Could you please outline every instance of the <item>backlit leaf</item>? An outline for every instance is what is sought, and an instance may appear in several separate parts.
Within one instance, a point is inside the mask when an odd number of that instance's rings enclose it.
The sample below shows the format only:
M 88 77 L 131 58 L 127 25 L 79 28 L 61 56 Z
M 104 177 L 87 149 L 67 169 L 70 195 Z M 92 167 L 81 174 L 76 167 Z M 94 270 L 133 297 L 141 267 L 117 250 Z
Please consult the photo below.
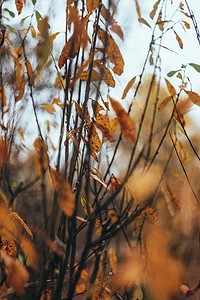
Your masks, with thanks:
M 31 238 L 32 239 L 33 239 L 33 235 L 31 231 L 24 221 L 23 220 L 17 213 L 13 212 L 11 212 L 11 216 L 12 216 L 19 221 L 22 226 L 26 231 Z
M 90 124 L 92 125 L 89 125 L 87 129 L 88 133 L 88 135 L 90 138 L 90 143 L 91 149 L 93 149 L 97 154 L 101 149 L 101 141 L 94 125 Z
M 54 114 L 55 113 L 55 109 L 53 105 L 54 104 L 47 103 L 43 103 L 42 105 L 41 103 L 41 108 L 46 111 L 50 114 Z
M 197 95 L 197 93 L 192 91 L 188 91 L 184 90 L 185 92 L 189 97 L 192 102 L 197 105 L 200 106 L 200 97 L 198 93 Z
M 165 78 L 165 83 L 166 81 L 167 88 L 171 96 L 175 96 L 176 95 L 176 91 L 172 84 Z
M 101 63 L 103 61 L 99 60 L 95 60 L 93 63 L 94 67 L 97 66 L 101 75 L 101 77 L 107 85 L 111 87 L 115 87 L 115 82 L 111 72 L 110 71 L 106 66 Z
M 124 136 L 130 141 L 134 143 L 136 143 L 136 130 L 134 122 L 132 120 L 128 114 L 119 102 L 113 99 L 109 96 L 109 97 L 112 107 L 116 114 L 121 127 L 121 131 Z
M 98 158 L 95 152 L 89 145 L 89 143 L 84 137 L 83 135 L 82 138 L 82 139 L 87 148 L 89 149 L 89 146 L 90 148 L 91 154 L 95 161 L 98 162 Z
M 25 253 L 27 265 L 31 267 L 35 272 L 39 272 L 40 269 L 39 264 L 39 259 L 37 254 L 35 248 L 31 242 L 23 236 L 22 237 L 21 244 L 23 252 Z
M 178 141 L 177 144 L 177 149 L 179 156 L 181 160 L 184 165 L 188 163 L 188 153 L 185 147 L 181 141 Z
M 44 142 L 39 136 L 34 142 L 34 144 L 33 144 L 36 151 L 36 154 L 34 158 L 34 162 L 36 169 L 38 175 L 43 175 L 47 169 L 49 165 L 49 157 L 47 153 L 48 148 L 46 142 Z
M 82 292 L 86 291 L 86 287 L 84 283 L 79 280 L 77 284 L 76 283 L 76 288 L 75 289 L 77 293 L 84 293 Z
M 118 119 L 116 118 L 112 120 L 109 125 L 110 125 L 109 128 L 110 126 L 109 130 L 109 134 L 107 136 L 105 131 L 104 130 L 103 137 L 103 142 L 108 142 L 106 141 L 114 142 L 113 135 L 117 129 L 119 125 Z
M 122 99 L 124 99 L 129 91 L 132 87 L 136 79 L 136 76 L 132 78 L 128 83 L 123 92 Z
M 117 272 L 117 258 L 115 252 L 113 248 L 110 248 L 109 251 L 109 260 L 110 266 L 112 269 L 113 274 L 116 274 Z
M 30 27 L 32 37 L 35 38 L 36 36 L 36 32 L 32 24 Z
M 153 7 L 153 9 L 150 13 L 150 18 L 153 19 L 155 15 L 159 4 L 160 4 L 160 0 L 156 1 L 156 2 Z
M 55 170 L 51 169 L 51 172 L 50 172 L 53 185 L 56 192 L 58 192 L 58 202 L 61 209 L 65 214 L 66 216 L 70 217 L 73 215 L 75 207 L 75 198 L 70 185 L 64 178 L 64 176 L 59 172 Z

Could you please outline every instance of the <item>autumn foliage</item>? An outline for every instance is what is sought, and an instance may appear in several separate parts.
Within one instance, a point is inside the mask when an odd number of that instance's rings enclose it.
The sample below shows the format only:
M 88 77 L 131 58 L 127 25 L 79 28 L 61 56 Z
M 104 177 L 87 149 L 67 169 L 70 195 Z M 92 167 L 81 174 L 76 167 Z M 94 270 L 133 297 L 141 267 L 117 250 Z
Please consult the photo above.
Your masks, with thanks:
M 54 31 L 54 25 L 60 19 L 57 15 L 41 12 L 39 0 L 14 0 L 11 6 L 10 1 L 1 1 L 0 6 L 0 218 L 0 299 L 38 299 L 42 300 L 77 299 L 124 299 L 168 300 L 199 296 L 199 265 L 200 193 L 198 180 L 199 164 L 199 137 L 196 133 L 196 125 L 189 112 L 200 104 L 199 91 L 194 91 L 187 70 L 193 70 L 199 77 L 200 67 L 195 61 L 175 67 L 164 74 L 162 65 L 165 60 L 162 50 L 174 53 L 163 40 L 168 35 L 172 36 L 180 51 L 184 51 L 184 31 L 193 30 L 199 42 L 199 32 L 195 17 L 187 2 L 160 0 L 154 2 L 147 16 L 143 16 L 142 1 L 135 0 L 133 13 L 141 27 L 148 30 L 150 45 L 140 74 L 125 74 L 126 54 L 122 46 L 126 36 L 117 19 L 120 15 L 118 1 L 86 0 L 79 1 L 67 0 L 65 10 L 65 30 Z M 168 15 L 168 8 L 174 12 Z

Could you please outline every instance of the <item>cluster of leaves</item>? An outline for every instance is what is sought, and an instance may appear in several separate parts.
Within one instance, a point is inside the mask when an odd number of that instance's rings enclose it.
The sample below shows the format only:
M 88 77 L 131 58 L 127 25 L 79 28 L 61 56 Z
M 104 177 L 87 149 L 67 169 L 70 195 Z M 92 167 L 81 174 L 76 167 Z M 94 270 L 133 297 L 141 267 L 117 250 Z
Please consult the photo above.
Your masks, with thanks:
M 176 28 L 190 29 L 190 17 L 181 1 L 175 13 L 183 15 L 187 20 L 166 20 L 166 6 L 175 4 L 159 0 L 155 2 L 149 16 L 149 23 L 142 16 L 139 0 L 134 0 L 139 23 L 151 28 L 152 38 L 141 74 L 132 78 L 124 89 L 121 99 L 127 99 L 134 88 L 134 99 L 127 110 L 121 102 L 110 97 L 111 90 L 117 86 L 117 79 L 124 73 L 124 60 L 119 46 L 124 38 L 123 31 L 115 19 L 116 5 L 115 1 L 87 0 L 80 1 L 66 0 L 66 25 L 65 40 L 57 54 L 54 45 L 63 32 L 51 33 L 50 18 L 42 15 L 36 8 L 40 5 L 32 0 L 33 13 L 21 19 L 19 30 L 15 29 L 0 16 L 0 93 L 1 115 L 0 165 L 1 171 L 0 200 L 0 213 L 1 297 L 24 297 L 23 294 L 30 295 L 35 299 L 72 299 L 76 296 L 92 299 L 127 299 L 131 297 L 140 298 L 170 299 L 180 290 L 188 297 L 199 291 L 199 284 L 194 290 L 181 283 L 184 277 L 183 263 L 177 253 L 177 261 L 171 252 L 176 246 L 171 234 L 182 211 L 192 207 L 196 211 L 195 218 L 199 217 L 199 200 L 186 170 L 189 160 L 188 148 L 192 149 L 193 155 L 200 160 L 187 132 L 187 113 L 192 105 L 200 105 L 200 95 L 192 90 L 186 68 L 191 67 L 200 73 L 200 66 L 195 63 L 190 63 L 175 71 L 170 71 L 166 76 L 171 77 L 177 74 L 178 89 L 165 77 L 166 93 L 162 92 L 161 83 L 162 60 L 160 52 L 162 48 L 168 51 L 172 51 L 162 43 L 163 36 L 173 32 L 180 48 L 183 49 L 183 42 Z M 21 218 L 17 203 L 28 197 L 26 191 L 31 191 L 36 189 L 41 208 L 40 223 L 32 228 Z M 27 152 L 33 163 L 21 180 L 12 164 L 18 165 L 17 148 L 23 153 Z M 181 194 L 169 178 L 169 172 L 175 181 L 188 184 L 185 195 L 191 191 L 196 202 L 188 206 L 181 199 Z M 144 82 L 144 71 L 148 62 L 153 69 L 145 100 L 139 102 L 140 85 Z M 41 103 L 41 98 L 46 97 L 44 89 L 52 81 L 44 75 L 46 71 L 52 72 L 55 80 L 51 87 L 51 100 Z M 23 123 L 25 112 L 31 116 L 29 121 L 34 127 L 34 134 L 30 137 Z M 130 149 L 130 159 L 116 156 L 122 149 L 123 140 Z M 7 2 L 1 1 L 1 12 L 15 19 L 15 14 L 6 7 Z M 126 243 L 125 254 L 116 253 L 115 246 L 123 239 Z M 15 5 L 19 16 L 25 9 L 26 1 L 16 0 Z M 184 179 L 171 168 L 170 160 L 183 172 Z M 36 209 L 36 200 L 31 197 L 32 208 L 31 215 Z M 122 171 L 122 175 L 115 174 L 114 164 Z M 151 173 L 154 165 L 160 168 L 156 173 Z M 29 40 L 35 51 L 30 53 Z M 184 235 L 189 239 L 191 231 Z M 184 138 L 190 146 L 185 147 Z M 181 99 L 183 91 L 186 99 Z M 165 222 L 167 214 L 170 222 Z M 28 21 L 28 28 L 23 28 Z M 56 134 L 52 133 L 56 126 Z

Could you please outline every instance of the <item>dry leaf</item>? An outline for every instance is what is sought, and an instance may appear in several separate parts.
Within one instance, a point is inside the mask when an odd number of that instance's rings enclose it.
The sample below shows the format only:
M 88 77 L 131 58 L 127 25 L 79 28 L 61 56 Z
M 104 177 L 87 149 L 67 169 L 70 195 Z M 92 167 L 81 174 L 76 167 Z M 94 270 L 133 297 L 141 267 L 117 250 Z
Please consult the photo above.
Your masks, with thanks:
M 90 13 L 95 10 L 99 7 L 99 0 L 86 0 L 86 3 L 87 11 Z
M 79 45 L 77 42 L 77 38 L 73 35 L 67 42 L 63 48 L 61 54 L 59 58 L 58 63 L 59 68 L 62 68 L 66 62 L 68 60 L 66 59 L 74 58 L 78 49 Z
M 32 37 L 35 38 L 36 36 L 36 32 L 32 24 L 30 27 Z
M 79 280 L 77 284 L 76 285 L 76 289 L 75 289 L 77 293 L 84 293 L 82 292 L 86 291 L 86 287 L 84 283 Z
M 92 81 L 96 81 L 102 79 L 101 76 L 98 72 L 93 69 L 91 73 L 90 81 L 91 80 Z M 83 81 L 88 81 L 89 77 L 90 69 L 87 70 L 81 73 L 81 74 L 79 78 Z
M 8 286 L 12 287 L 17 294 L 24 294 L 25 292 L 25 290 L 24 285 L 28 282 L 29 278 L 29 274 L 28 272 L 19 261 L 10 256 L 8 256 L 5 252 L 1 250 L 0 252 L 1 254 L 2 259 L 3 259 L 6 266 L 7 280 L 7 282 Z
M 157 23 L 159 27 L 159 28 L 162 32 L 164 28 L 164 21 L 162 21 L 162 12 L 160 11 Z
M 71 188 L 70 184 L 66 181 L 61 173 L 55 170 L 51 169 L 51 172 L 50 172 L 53 185 L 56 192 L 58 192 L 58 202 L 61 209 L 66 215 L 66 216 L 70 217 L 73 215 L 75 208 L 75 198 Z
M 23 252 L 25 253 L 27 265 L 29 265 L 34 271 L 38 273 L 40 269 L 39 264 L 39 259 L 35 249 L 32 243 L 23 236 L 22 237 L 21 244 Z
M 153 9 L 150 13 L 150 17 L 153 21 L 154 16 L 155 16 L 159 3 L 160 5 L 160 0 L 156 1 L 157 2 L 153 5 Z
M 173 30 L 176 36 L 176 40 L 177 40 L 180 48 L 183 49 L 183 43 L 181 39 L 175 30 Z
M 97 153 L 101 150 L 101 141 L 94 125 L 93 124 L 89 124 L 87 128 L 89 139 L 91 149 Z
M 136 9 L 138 16 L 139 20 L 141 17 L 141 12 L 140 7 L 138 1 L 139 0 L 135 0 Z
M 35 83 L 35 75 L 32 69 L 32 68 L 31 64 L 29 60 L 27 60 L 26 64 L 27 62 L 27 72 L 28 70 L 30 84 L 34 87 Z
M 83 135 L 82 138 L 83 142 L 89 150 L 90 147 L 91 154 L 95 161 L 98 162 L 98 158 L 94 150 L 89 146 L 89 143 L 84 137 Z
M 193 103 L 199 106 L 200 106 L 200 97 L 197 93 L 192 91 L 188 91 L 184 90 L 185 92 Z
M 116 274 L 117 272 L 117 258 L 115 252 L 113 248 L 110 248 L 109 251 L 109 260 L 110 266 L 112 269 L 113 274 Z
M 41 103 L 41 108 L 46 111 L 50 114 L 54 114 L 55 113 L 55 109 L 53 105 L 54 104 L 47 103 L 43 103 L 42 105 Z
M 172 96 L 169 96 L 165 98 L 158 107 L 159 112 L 160 111 L 164 108 L 165 108 L 165 107 L 170 101 L 171 99 L 172 101 Z
M 176 91 L 172 84 L 168 81 L 169 80 L 165 78 L 165 83 L 166 81 L 167 88 L 171 96 L 175 96 L 176 95 Z
M 105 51 L 110 62 L 114 64 L 113 71 L 115 73 L 120 76 L 123 72 L 124 66 L 124 61 L 118 46 L 117 45 L 112 36 L 106 32 L 101 28 L 98 26 L 97 34 L 99 39 L 103 44 L 105 48 L 104 51 Z
M 34 158 L 34 161 L 36 169 L 37 172 L 40 176 L 44 174 L 49 165 L 49 157 L 47 153 L 48 148 L 47 145 L 41 137 L 38 137 L 34 142 L 34 144 L 33 144 L 36 151 L 36 154 Z
M 6 96 L 5 89 L 4 87 L 0 86 L 0 103 L 3 103 L 3 107 L 5 107 L 7 102 Z
M 128 114 L 125 110 L 120 103 L 113 99 L 109 96 L 109 97 L 112 107 L 116 114 L 121 127 L 121 131 L 124 136 L 130 141 L 134 143 L 136 143 L 136 137 L 137 139 L 135 125 L 132 120 Z
M 136 76 L 132 78 L 128 83 L 123 92 L 122 99 L 125 99 L 126 96 L 129 91 L 132 87 L 136 79 Z

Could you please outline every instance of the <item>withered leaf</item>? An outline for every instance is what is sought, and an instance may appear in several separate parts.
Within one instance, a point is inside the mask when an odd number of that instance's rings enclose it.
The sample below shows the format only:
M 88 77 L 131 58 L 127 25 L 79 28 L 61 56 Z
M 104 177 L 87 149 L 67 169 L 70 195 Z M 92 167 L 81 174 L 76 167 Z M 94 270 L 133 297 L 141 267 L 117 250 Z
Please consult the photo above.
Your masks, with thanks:
M 93 124 L 89 124 L 91 125 L 88 125 L 87 129 L 88 133 L 88 135 L 90 138 L 90 145 L 91 149 L 95 151 L 97 154 L 101 149 L 101 141 L 94 125 Z
M 189 97 L 192 102 L 197 105 L 200 106 L 200 97 L 197 93 L 192 91 L 188 91 L 184 90 L 185 92 Z
M 113 248 L 110 248 L 109 251 L 109 260 L 110 266 L 112 269 L 113 274 L 116 274 L 117 272 L 117 258 L 115 252 Z
M 170 101 L 171 99 L 172 101 L 172 96 L 169 96 L 165 98 L 158 107 L 159 112 L 160 111 L 164 108 L 165 108 L 165 107 Z
M 165 78 L 165 83 L 166 81 L 167 88 L 171 96 L 175 96 L 176 95 L 176 91 L 172 84 L 168 81 L 169 80 Z
M 116 114 L 121 127 L 121 131 L 124 136 L 130 141 L 134 143 L 136 143 L 136 130 L 135 125 L 133 121 L 125 110 L 119 102 L 113 99 L 109 96 L 109 97 L 112 107 Z
M 93 11 L 97 9 L 99 5 L 99 0 L 86 0 L 86 3 L 87 11 L 91 13 Z
M 55 170 L 51 169 L 51 172 L 50 172 L 53 185 L 56 192 L 58 192 L 58 202 L 61 209 L 66 215 L 66 216 L 70 217 L 73 215 L 75 207 L 75 198 L 70 185 L 64 178 L 64 176 L 59 172 Z
M 123 72 L 124 66 L 124 61 L 118 46 L 114 40 L 111 34 L 108 33 L 98 26 L 98 29 L 97 34 L 99 39 L 103 44 L 105 48 L 104 51 L 106 52 L 107 56 L 111 63 L 112 63 L 116 66 L 113 67 L 113 72 L 120 76 Z
M 180 37 L 174 29 L 175 36 L 176 34 L 176 39 L 178 42 L 180 48 L 183 49 L 183 43 Z
M 125 99 L 126 96 L 129 91 L 133 85 L 136 79 L 136 76 L 132 78 L 128 83 L 123 92 L 122 99 Z
M 31 64 L 29 60 L 27 60 L 27 69 L 29 76 L 30 83 L 34 88 L 35 82 L 35 75 L 32 69 L 32 68 Z
M 156 2 L 153 6 L 153 8 L 151 12 L 150 13 L 150 18 L 153 19 L 155 15 L 159 4 L 160 4 L 160 0 L 156 1 Z

